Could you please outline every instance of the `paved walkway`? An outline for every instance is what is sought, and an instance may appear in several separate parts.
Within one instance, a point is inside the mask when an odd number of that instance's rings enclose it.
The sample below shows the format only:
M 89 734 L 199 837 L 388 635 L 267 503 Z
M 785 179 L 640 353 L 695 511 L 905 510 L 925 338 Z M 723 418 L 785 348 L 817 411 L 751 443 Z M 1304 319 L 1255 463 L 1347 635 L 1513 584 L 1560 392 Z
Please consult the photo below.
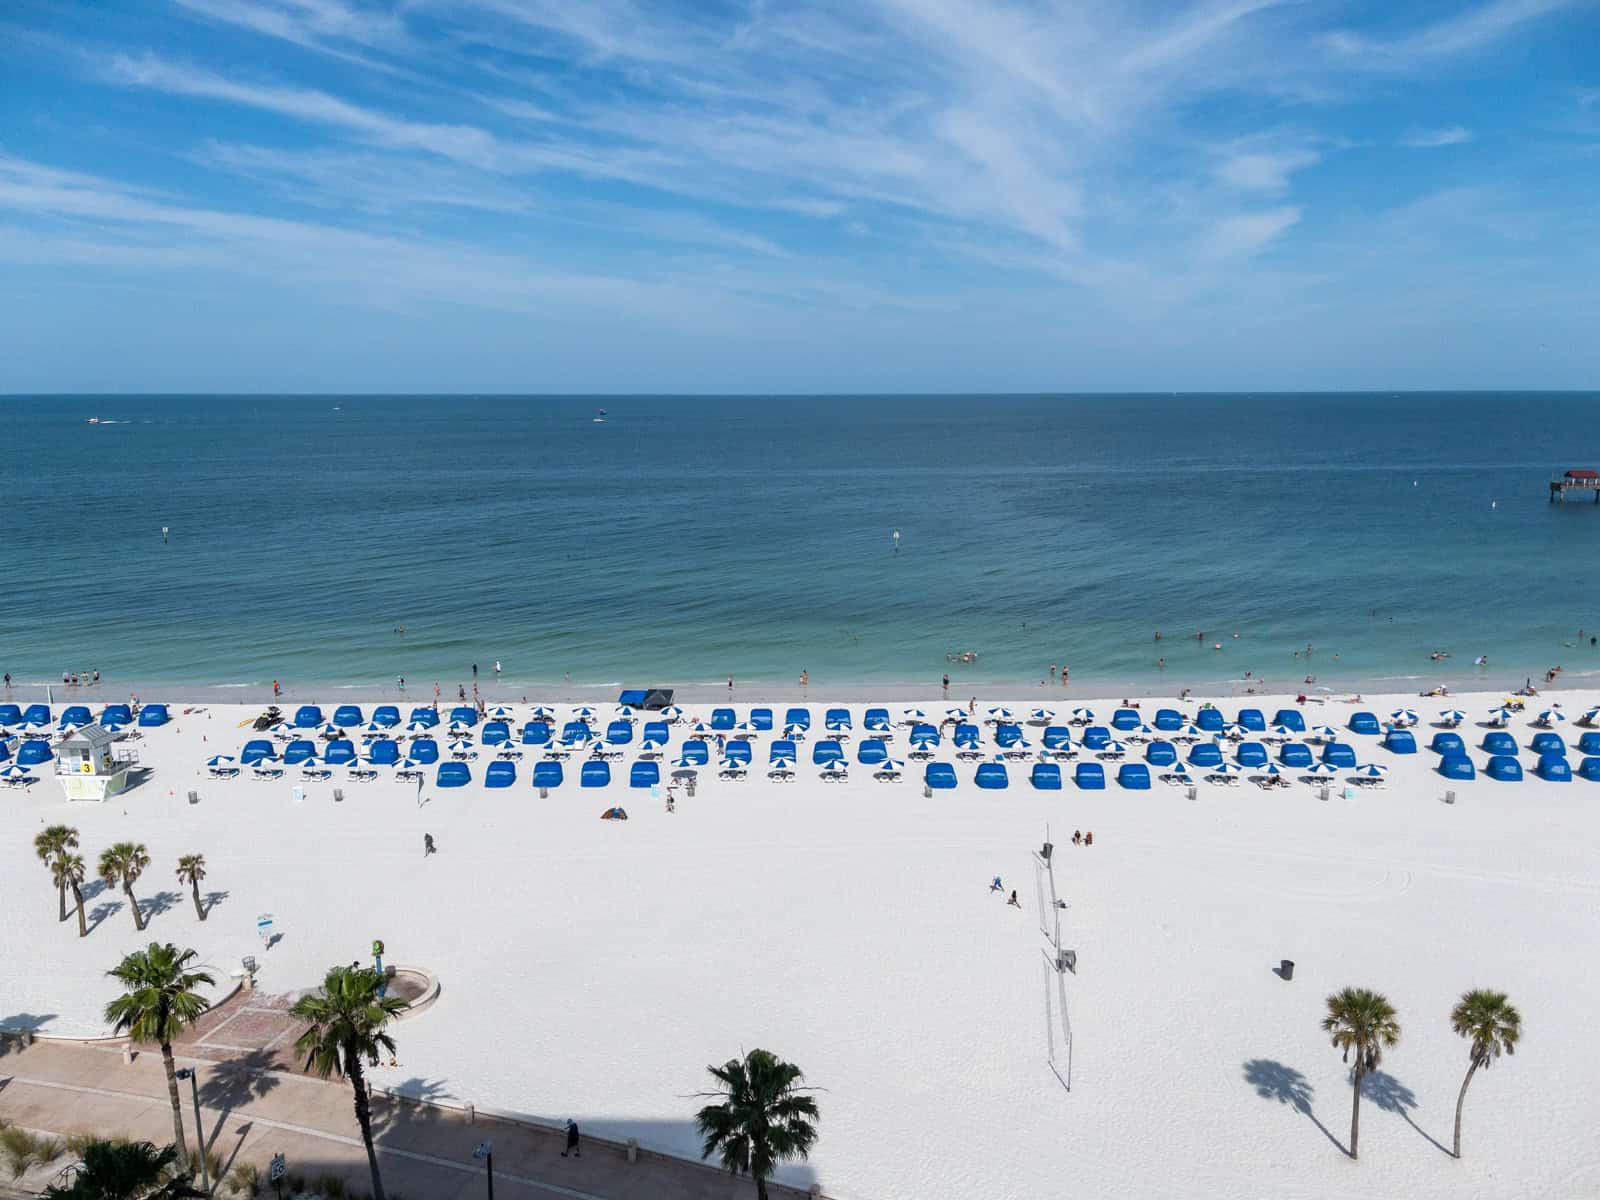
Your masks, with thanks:
M 473 1147 L 487 1138 L 494 1141 L 496 1194 L 515 1200 L 742 1200 L 755 1195 L 753 1184 L 705 1166 L 642 1151 L 632 1165 L 621 1147 L 586 1139 L 582 1159 L 561 1159 L 561 1133 L 482 1117 L 472 1122 L 456 1111 L 374 1097 L 374 1121 L 386 1191 L 405 1200 L 464 1200 L 484 1196 L 483 1166 L 470 1158 Z M 222 1062 L 204 1051 L 247 1042 L 229 1039 L 219 1023 L 198 1040 L 206 1045 L 177 1048 L 178 1064 L 201 1067 L 200 1095 L 207 1145 L 227 1164 L 253 1162 L 264 1171 L 273 1153 L 285 1153 L 290 1172 L 312 1184 L 326 1174 L 341 1177 L 357 1195 L 371 1186 L 348 1085 L 260 1067 L 256 1053 Z M 117 1133 L 162 1144 L 171 1140 L 171 1115 L 159 1053 L 146 1051 L 125 1065 L 120 1047 L 40 1042 L 28 1047 L 0 1041 L 0 1118 L 35 1131 Z M 184 1086 L 184 1122 L 192 1140 L 192 1093 Z M 803 1193 L 773 1186 L 774 1198 L 799 1200 Z

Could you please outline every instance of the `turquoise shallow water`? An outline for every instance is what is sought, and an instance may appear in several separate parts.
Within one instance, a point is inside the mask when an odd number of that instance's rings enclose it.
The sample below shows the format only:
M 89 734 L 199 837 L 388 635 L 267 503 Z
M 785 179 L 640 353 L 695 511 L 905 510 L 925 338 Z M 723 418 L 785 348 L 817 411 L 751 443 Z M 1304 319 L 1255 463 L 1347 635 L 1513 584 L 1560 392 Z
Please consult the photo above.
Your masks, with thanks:
M 593 399 L 454 397 L 14 397 L 5 400 L 8 578 L 0 600 L 0 665 L 28 686 L 97 667 L 110 687 L 236 684 L 381 688 L 403 673 L 414 691 L 454 685 L 502 660 L 507 689 L 628 682 L 790 684 L 806 668 L 814 690 L 932 684 L 949 668 L 958 688 L 1036 685 L 1051 662 L 1071 664 L 1073 685 L 1162 692 L 1255 674 L 1292 690 L 1307 668 L 1292 652 L 1311 642 L 1321 683 L 1499 683 L 1563 664 L 1570 683 L 1600 669 L 1600 650 L 1569 644 L 1600 621 L 1589 579 L 1599 558 L 1600 507 L 1547 504 L 1547 480 L 1570 466 L 1600 466 L 1595 394 L 612 398 L 599 425 Z M 976 665 L 947 665 L 947 653 L 977 650 Z

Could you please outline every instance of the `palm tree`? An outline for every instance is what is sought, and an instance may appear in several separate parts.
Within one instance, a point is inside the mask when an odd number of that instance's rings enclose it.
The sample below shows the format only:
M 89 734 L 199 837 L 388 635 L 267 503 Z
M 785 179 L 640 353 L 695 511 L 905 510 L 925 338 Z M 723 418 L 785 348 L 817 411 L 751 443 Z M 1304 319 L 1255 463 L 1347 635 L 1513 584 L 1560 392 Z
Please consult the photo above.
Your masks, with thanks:
M 108 887 L 121 886 L 129 901 L 137 930 L 144 931 L 145 923 L 131 888 L 151 860 L 144 844 L 120 841 L 101 853 L 98 864 L 100 876 Z
M 50 1185 L 43 1194 L 46 1200 L 190 1200 L 206 1195 L 177 1174 L 178 1150 L 172 1145 L 159 1149 L 149 1142 L 118 1142 L 96 1141 L 87 1145 L 70 1186 Z
M 70 850 L 78 848 L 78 830 L 64 825 L 52 825 L 37 834 L 34 843 L 38 859 L 55 873 L 53 864 Z M 65 900 L 66 886 L 62 879 L 56 878 L 60 911 L 59 919 L 62 923 L 68 918 Z
M 210 1007 L 210 1001 L 196 992 L 197 987 L 214 985 L 215 980 L 208 972 L 187 970 L 198 956 L 193 949 L 178 950 L 174 945 L 151 942 L 145 950 L 130 952 L 110 974 L 122 984 L 125 992 L 106 1006 L 106 1019 L 114 1024 L 117 1034 L 127 1031 L 135 1041 L 159 1044 L 166 1076 L 178 1155 L 185 1155 L 179 1094 L 171 1045 L 173 1039 Z M 196 1128 L 197 1143 L 203 1144 L 202 1132 Z
M 75 854 L 63 854 L 52 860 L 51 867 L 53 880 L 64 890 L 69 886 L 75 899 L 80 937 L 88 936 L 84 908 L 84 899 L 81 889 L 85 876 L 85 865 L 82 857 Z
M 1327 1013 L 1322 1022 L 1322 1029 L 1332 1034 L 1332 1045 L 1344 1051 L 1344 1061 L 1349 1063 L 1354 1050 L 1352 1119 L 1349 1152 L 1351 1159 L 1358 1159 L 1359 1104 L 1364 1076 L 1379 1066 L 1383 1049 L 1396 1046 L 1401 1035 L 1396 1011 L 1383 995 L 1365 988 L 1346 988 L 1327 998 Z
M 203 855 L 191 854 L 179 857 L 176 874 L 180 884 L 187 883 L 191 886 L 193 899 L 198 918 L 204 923 L 207 915 L 201 903 L 198 884 L 206 878 L 205 861 Z
M 791 1158 L 805 1159 L 817 1138 L 818 1109 L 814 1100 L 797 1086 L 804 1079 L 800 1069 L 766 1050 L 754 1049 L 742 1059 L 706 1068 L 721 1086 L 717 1091 L 701 1095 L 722 1097 L 722 1103 L 704 1106 L 696 1116 L 696 1127 L 704 1139 L 702 1159 L 719 1152 L 722 1164 L 734 1175 L 747 1170 L 755 1180 L 759 1200 L 767 1200 L 766 1181 L 779 1163 Z
M 1481 1067 L 1486 1069 L 1503 1053 L 1513 1055 L 1521 1033 L 1521 1014 L 1509 1002 L 1506 993 L 1483 989 L 1467 991 L 1451 1011 L 1451 1023 L 1455 1033 L 1470 1040 L 1470 1064 L 1459 1093 L 1455 1117 L 1453 1154 L 1459 1159 L 1461 1155 L 1461 1124 L 1464 1099 L 1474 1073 Z
M 376 1066 L 382 1053 L 395 1054 L 395 1044 L 384 1030 L 387 1023 L 407 1006 L 405 1000 L 381 995 L 381 979 L 374 969 L 336 966 L 328 971 L 320 993 L 304 996 L 291 1007 L 290 1015 L 310 1025 L 296 1042 L 296 1051 L 305 1055 L 306 1066 L 326 1078 L 336 1074 L 349 1080 L 354 1094 L 354 1108 L 369 1161 L 373 1200 L 386 1200 L 373 1141 L 370 1106 L 361 1062 Z

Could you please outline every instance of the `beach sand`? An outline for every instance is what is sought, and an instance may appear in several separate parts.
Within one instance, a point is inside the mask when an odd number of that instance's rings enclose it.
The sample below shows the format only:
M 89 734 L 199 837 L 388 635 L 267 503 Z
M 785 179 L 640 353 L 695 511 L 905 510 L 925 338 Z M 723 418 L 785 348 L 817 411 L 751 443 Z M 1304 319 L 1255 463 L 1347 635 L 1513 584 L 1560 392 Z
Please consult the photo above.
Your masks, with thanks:
M 561 789 L 542 801 L 529 785 L 531 753 L 513 790 L 467 789 L 441 791 L 392 781 L 309 783 L 299 804 L 285 781 L 210 781 L 203 760 L 241 748 L 257 706 L 209 706 L 138 742 L 149 780 L 105 805 L 68 805 L 50 775 L 29 791 L 0 791 L 0 1024 L 31 1020 L 43 1035 L 102 1035 L 109 967 L 151 937 L 193 946 L 224 975 L 254 953 L 269 991 L 315 987 L 328 966 L 366 957 L 373 937 L 386 940 L 389 960 L 438 972 L 440 1002 L 396 1030 L 401 1066 L 376 1071 L 377 1084 L 580 1124 L 589 1131 L 697 1157 L 692 1121 L 708 1064 L 760 1045 L 797 1062 L 820 1091 L 821 1135 L 811 1162 L 782 1174 L 841 1198 L 1097 1196 L 1575 1196 L 1600 1194 L 1597 1008 L 1600 980 L 1585 959 L 1600 923 L 1600 786 L 1569 783 L 1526 782 L 1452 784 L 1460 801 L 1447 807 L 1432 752 L 1399 758 L 1352 734 L 1360 759 L 1391 765 L 1387 788 L 1324 801 L 1299 783 L 1285 793 L 1201 785 L 1195 802 L 1176 790 L 1035 793 L 1015 765 L 1008 792 L 977 791 L 963 763 L 960 789 L 924 798 L 916 763 L 901 784 L 819 782 L 805 746 L 795 783 L 767 782 L 763 745 L 747 783 L 704 782 L 672 815 L 643 791 Z M 125 909 L 109 913 L 86 940 L 56 921 L 56 896 L 30 842 L 46 822 L 78 826 L 87 862 L 116 839 L 143 840 L 154 859 L 136 894 L 174 893 L 140 936 Z M 1396 1004 L 1404 1033 L 1363 1102 L 1360 1163 L 1345 1157 L 1351 1097 L 1344 1066 L 1318 1026 L 1326 994 L 1347 984 L 1379 988 Z M 1506 989 L 1525 1017 L 1518 1054 L 1475 1078 L 1466 1103 L 1464 1160 L 1444 1154 L 1467 1052 L 1447 1018 L 1462 990 Z M 1078 952 L 1076 973 L 1058 977 L 1046 966 L 1033 855 L 1050 827 L 1065 944 Z M 1394 695 L 1308 706 L 1308 723 L 1342 726 L 1351 711 L 1415 707 L 1427 722 L 1445 704 L 1467 711 L 1467 738 L 1497 695 L 1437 701 Z M 219 902 L 204 926 L 172 874 L 178 854 L 203 852 Z M 1047 1059 L 1047 993 L 1062 1075 L 1067 1069 L 1056 996 L 1066 995 L 1073 1035 L 1069 1092 Z M 283 941 L 265 952 L 254 931 L 266 912 Z M 1553 693 L 1577 717 L 1600 692 Z M 994 874 L 1019 893 L 1020 912 L 988 889 Z M 1273 711 L 1292 696 L 1221 700 Z M 628 807 L 626 824 L 597 819 L 612 802 Z M 1092 849 L 1070 845 L 1073 828 L 1095 831 Z M 1283 957 L 1297 962 L 1292 983 L 1271 972 Z M 826 700 L 811 699 L 816 739 Z

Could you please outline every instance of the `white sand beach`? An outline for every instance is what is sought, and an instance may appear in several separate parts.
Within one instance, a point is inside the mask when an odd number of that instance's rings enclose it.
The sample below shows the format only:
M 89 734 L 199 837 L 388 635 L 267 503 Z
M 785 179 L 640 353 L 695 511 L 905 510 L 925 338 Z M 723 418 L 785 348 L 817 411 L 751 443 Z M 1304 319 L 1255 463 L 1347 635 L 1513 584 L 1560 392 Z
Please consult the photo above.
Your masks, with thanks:
M 691 1121 L 707 1065 L 760 1045 L 797 1062 L 820 1091 L 821 1137 L 811 1161 L 781 1176 L 848 1200 L 1051 1196 L 1562 1197 L 1600 1194 L 1600 1042 L 1591 1031 L 1600 978 L 1586 958 L 1600 924 L 1600 784 L 1543 782 L 1532 774 L 1529 719 L 1555 699 L 1576 719 L 1600 692 L 1551 692 L 1513 722 L 1527 778 L 1504 784 L 1483 777 L 1480 721 L 1499 695 L 1372 697 L 1307 705 L 1307 723 L 1343 726 L 1353 710 L 1417 709 L 1419 754 L 1391 755 L 1372 737 L 1347 735 L 1361 758 L 1391 767 L 1385 787 L 1321 800 L 1312 788 L 1199 785 L 1195 801 L 1178 789 L 1035 792 L 1017 764 L 1008 791 L 978 791 L 964 762 L 958 789 L 924 797 L 919 763 L 890 785 L 853 766 L 848 783 L 820 782 L 805 743 L 794 783 L 768 781 L 763 734 L 748 781 L 721 782 L 711 769 L 675 812 L 625 783 L 636 740 L 605 790 L 579 790 L 575 758 L 566 785 L 542 800 L 530 784 L 531 748 L 512 789 L 485 790 L 478 761 L 471 786 L 447 791 L 394 781 L 299 783 L 208 779 L 205 759 L 239 752 L 258 707 L 215 705 L 150 731 L 137 744 L 150 778 L 107 804 L 67 804 L 53 775 L 27 790 L 0 790 L 0 1023 L 34 1023 L 44 1035 L 102 1035 L 107 968 L 150 937 L 193 946 L 224 974 L 254 953 L 264 989 L 304 989 L 383 938 L 391 961 L 429 967 L 444 985 L 438 1004 L 396 1030 L 401 1067 L 378 1071 L 379 1084 L 554 1119 L 575 1117 L 587 1130 L 697 1157 Z M 154 860 L 135 893 L 161 907 L 141 936 L 124 908 L 106 912 L 86 940 L 56 920 L 56 895 L 30 844 L 45 823 L 75 824 L 88 862 L 114 840 L 142 840 Z M 1319 1027 L 1325 995 L 1347 984 L 1383 990 L 1398 1009 L 1404 1036 L 1366 1088 L 1359 1163 L 1346 1157 L 1351 1098 L 1345 1067 Z M 1518 1053 L 1475 1078 L 1466 1103 L 1464 1159 L 1445 1154 L 1467 1054 L 1447 1015 L 1464 989 L 1505 989 L 1525 1019 Z M 1050 827 L 1064 944 L 1077 952 L 1076 972 L 1058 976 L 1047 965 L 1034 858 Z M 1426 746 L 1435 712 L 1459 706 L 1478 780 L 1446 784 Z M 203 926 L 172 873 L 178 855 L 204 853 L 218 904 Z M 1065 994 L 1072 1032 L 1070 1092 L 1048 1060 L 1047 998 Z M 1230 719 L 1238 707 L 1293 707 L 1293 696 L 1218 700 Z M 263 912 L 283 939 L 265 953 L 255 932 Z M 1052 699 L 1061 713 L 1084 702 L 1107 719 L 1116 702 Z M 598 820 L 611 803 L 627 807 L 627 823 Z M 1561 726 L 1576 769 L 1579 728 Z M 814 743 L 828 704 L 811 700 Z M 1285 957 L 1297 963 L 1289 983 L 1271 971 Z M 1073 829 L 1093 830 L 1093 847 L 1072 846 Z M 859 742 L 865 705 L 851 703 Z

